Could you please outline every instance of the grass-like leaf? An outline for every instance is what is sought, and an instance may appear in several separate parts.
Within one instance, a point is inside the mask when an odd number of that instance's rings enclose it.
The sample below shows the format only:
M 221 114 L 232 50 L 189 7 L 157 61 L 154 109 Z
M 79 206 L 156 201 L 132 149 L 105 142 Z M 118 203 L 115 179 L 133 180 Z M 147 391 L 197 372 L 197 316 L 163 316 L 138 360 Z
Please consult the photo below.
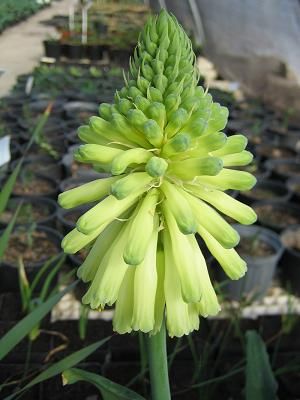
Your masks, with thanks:
M 97 387 L 101 394 L 103 400 L 145 400 L 145 398 L 133 391 L 106 378 L 96 374 L 76 368 L 72 368 L 63 372 L 63 384 L 73 384 L 79 381 L 84 381 L 89 383 Z
M 20 321 L 8 332 L 1 338 L 0 343 L 0 361 L 23 339 L 36 325 L 53 307 L 59 300 L 77 284 L 76 282 L 66 287 L 62 292 L 58 293 L 50 298 L 44 303 L 37 307 L 35 310 Z
M 247 345 L 246 346 L 247 359 L 246 370 L 246 400 L 266 400 L 264 399 L 272 400 L 276 400 L 277 384 L 276 380 L 273 374 L 265 344 L 258 333 L 255 331 L 248 331 L 246 334 Z

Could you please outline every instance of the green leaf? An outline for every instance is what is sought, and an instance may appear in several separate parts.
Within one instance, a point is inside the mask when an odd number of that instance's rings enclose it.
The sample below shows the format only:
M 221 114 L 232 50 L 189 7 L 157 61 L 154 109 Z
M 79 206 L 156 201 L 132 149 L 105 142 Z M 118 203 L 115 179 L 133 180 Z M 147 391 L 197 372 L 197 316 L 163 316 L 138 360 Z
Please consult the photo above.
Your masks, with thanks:
M 5 229 L 0 238 L 0 262 L 3 257 L 5 251 L 7 247 L 11 233 L 15 224 L 19 211 L 20 211 L 21 203 L 20 203 L 17 208 L 13 217 L 6 228 Z M 1 194 L 2 194 L 1 192 L 0 196 L 1 198 Z
M 271 367 L 265 344 L 258 333 L 255 331 L 247 331 L 246 336 L 246 352 L 247 356 L 246 373 L 246 400 L 266 400 L 264 399 L 272 400 L 276 400 L 277 398 L 276 394 L 278 386 Z
M 4 400 L 10 400 L 23 391 L 27 390 L 35 385 L 51 378 L 57 375 L 79 363 L 86 358 L 96 350 L 110 339 L 110 337 L 106 337 L 108 338 L 103 339 L 92 344 L 80 350 L 75 352 L 54 364 L 41 373 L 30 382 L 26 386 L 20 390 L 5 398 Z
M 18 163 L 14 170 L 10 175 L 6 181 L 1 191 L 0 196 L 0 215 L 2 214 L 6 207 L 11 194 L 13 189 L 20 170 L 21 166 L 23 162 L 23 157 Z
M 48 299 L 47 301 L 39 306 L 35 310 L 20 321 L 8 332 L 1 338 L 0 343 L 0 361 L 23 339 L 36 325 L 53 307 L 59 300 L 77 284 L 77 281 L 67 287 L 61 292 Z
M 97 387 L 101 394 L 104 400 L 145 400 L 145 398 L 127 388 L 99 375 L 75 368 L 73 368 L 63 372 L 63 384 L 73 384 L 79 381 L 84 381 L 89 383 Z

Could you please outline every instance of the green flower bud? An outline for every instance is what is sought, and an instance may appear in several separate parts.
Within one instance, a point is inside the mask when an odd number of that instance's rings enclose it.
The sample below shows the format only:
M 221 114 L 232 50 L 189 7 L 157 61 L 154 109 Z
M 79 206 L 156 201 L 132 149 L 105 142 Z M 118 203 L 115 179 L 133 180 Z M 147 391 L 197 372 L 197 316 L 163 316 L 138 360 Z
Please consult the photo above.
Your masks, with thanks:
M 145 95 L 147 92 L 148 87 L 150 86 L 150 82 L 146 79 L 143 77 L 139 75 L 137 79 L 137 85 L 139 90 Z
M 145 77 L 147 81 L 151 82 L 151 81 L 153 77 L 154 73 L 152 69 L 149 64 L 147 64 L 144 62 L 143 61 L 141 68 L 143 76 Z
M 161 146 L 163 139 L 163 132 L 161 128 L 155 120 L 149 119 L 142 125 L 141 130 L 149 142 L 154 146 L 159 148 Z
M 97 134 L 87 125 L 82 125 L 84 126 L 80 126 L 77 131 L 78 136 L 82 142 L 89 143 L 93 143 L 102 145 L 106 145 L 108 143 L 107 139 L 106 139 L 101 136 Z
M 155 74 L 162 74 L 164 71 L 164 63 L 158 59 L 154 59 L 151 61 L 151 65 Z
M 75 151 L 74 156 L 78 154 L 81 162 L 94 163 L 107 164 L 112 162 L 112 161 L 118 154 L 123 153 L 123 150 L 108 147 L 95 144 L 85 144 L 87 145 L 82 145 Z
M 189 135 L 184 133 L 180 133 L 176 135 L 164 145 L 162 152 L 163 155 L 167 157 L 179 152 L 184 152 L 190 147 L 191 143 L 191 139 Z
M 138 172 L 127 175 L 126 177 L 120 179 L 111 185 L 111 194 L 119 200 L 125 199 L 127 197 L 132 193 L 137 192 L 141 190 L 146 191 L 150 184 L 150 182 L 154 179 L 145 172 Z
M 114 175 L 119 175 L 125 172 L 126 170 L 130 165 L 147 163 L 148 160 L 152 157 L 152 153 L 144 149 L 140 148 L 134 148 L 136 149 L 131 149 L 123 152 L 115 157 L 112 162 L 111 167 L 111 173 Z
M 128 91 L 128 97 L 132 99 L 136 98 L 138 96 L 143 96 L 143 93 L 138 88 L 133 86 L 134 87 L 130 87 Z
M 213 152 L 214 157 L 215 156 L 223 156 L 228 154 L 232 154 L 241 152 L 246 148 L 248 141 L 248 140 L 245 136 L 236 134 L 238 135 L 231 136 L 228 138 L 225 146 L 218 150 Z
M 168 163 L 162 158 L 156 157 L 152 157 L 147 163 L 145 167 L 145 169 L 150 176 L 155 177 L 159 177 L 163 176 L 166 172 L 168 167 Z
M 101 103 L 99 107 L 99 113 L 100 117 L 101 117 L 107 121 L 109 121 L 111 117 L 111 105 L 107 103 Z
M 247 191 L 251 189 L 256 183 L 256 178 L 251 174 L 245 171 L 232 170 L 223 168 L 217 176 L 202 176 L 197 178 L 197 181 L 201 184 L 206 184 L 221 190 L 228 190 L 233 189 L 231 190 Z
M 90 182 L 86 183 L 79 187 L 68 190 L 62 193 L 58 197 L 58 201 L 59 205 L 63 208 L 68 209 L 79 206 L 84 204 L 101 200 L 105 196 L 109 193 L 111 185 L 120 177 L 109 177 L 111 178 L 100 179 L 94 180 Z
M 134 105 L 140 110 L 144 112 L 145 112 L 148 107 L 149 107 L 150 103 L 150 101 L 144 97 L 139 95 L 140 96 L 135 97 L 134 101 Z
M 214 157 L 205 157 L 201 158 L 193 158 L 177 162 L 171 162 L 169 166 L 169 173 L 177 176 L 184 180 L 192 180 L 195 176 L 199 176 L 208 175 L 213 176 L 219 174 L 222 168 L 223 164 L 221 159 Z
M 189 116 L 186 110 L 182 108 L 179 108 L 179 109 L 175 111 L 170 115 L 168 124 L 167 125 L 165 129 L 165 131 L 168 137 L 172 137 L 179 131 L 181 127 L 185 125 L 188 120 Z
M 127 99 L 123 98 L 118 103 L 118 110 L 124 115 L 126 115 L 129 110 L 133 108 L 133 105 L 131 101 Z
M 142 125 L 148 120 L 144 113 L 140 110 L 136 109 L 132 109 L 130 110 L 129 110 L 126 116 L 128 120 L 132 125 L 138 129 Z
M 164 102 L 167 114 L 168 119 L 169 119 L 171 114 L 177 110 L 181 102 L 181 97 L 174 94 L 170 94 L 165 98 Z
M 165 75 L 161 74 L 156 74 L 153 78 L 153 82 L 155 86 L 161 93 L 162 94 L 164 93 L 168 85 L 168 79 Z
M 166 114 L 165 107 L 162 103 L 156 102 L 152 102 L 152 103 L 148 108 L 146 112 L 146 113 L 150 119 L 154 119 L 157 122 L 161 129 L 164 129 L 166 118 Z
M 152 86 L 151 85 L 148 89 L 147 94 L 147 98 L 152 101 L 157 102 L 162 102 L 163 100 L 162 92 L 158 89 Z

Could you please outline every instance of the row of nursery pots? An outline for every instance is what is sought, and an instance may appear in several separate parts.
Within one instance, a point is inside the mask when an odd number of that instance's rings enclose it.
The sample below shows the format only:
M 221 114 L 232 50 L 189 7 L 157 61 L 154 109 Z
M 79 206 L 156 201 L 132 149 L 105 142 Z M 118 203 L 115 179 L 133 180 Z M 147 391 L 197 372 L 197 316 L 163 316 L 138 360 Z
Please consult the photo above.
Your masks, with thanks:
M 92 61 L 97 61 L 102 60 L 105 54 L 108 54 L 111 61 L 115 61 L 128 63 L 129 58 L 132 53 L 132 49 L 116 49 L 111 47 L 107 45 L 99 44 L 93 44 L 73 43 L 61 42 L 57 40 L 44 40 L 44 48 L 46 57 L 54 58 L 54 59 L 58 60 L 62 57 L 68 58 L 72 60 L 88 59 Z

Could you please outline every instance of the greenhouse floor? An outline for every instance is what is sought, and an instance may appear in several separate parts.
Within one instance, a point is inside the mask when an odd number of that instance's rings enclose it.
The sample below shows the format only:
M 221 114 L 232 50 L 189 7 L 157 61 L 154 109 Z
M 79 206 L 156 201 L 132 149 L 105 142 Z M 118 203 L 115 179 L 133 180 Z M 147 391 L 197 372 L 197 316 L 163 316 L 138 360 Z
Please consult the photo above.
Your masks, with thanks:
M 47 20 L 58 14 L 66 15 L 70 4 L 69 0 L 54 1 L 53 4 L 37 13 L 24 21 L 19 23 L 12 27 L 8 28 L 1 34 L 0 43 L 0 53 L 2 56 L 0 62 L 0 77 L 2 69 L 5 72 L 0 80 L 0 96 L 6 95 L 15 83 L 17 76 L 31 71 L 39 61 L 40 58 L 43 54 L 43 40 L 55 33 L 55 28 L 41 23 L 41 21 Z

